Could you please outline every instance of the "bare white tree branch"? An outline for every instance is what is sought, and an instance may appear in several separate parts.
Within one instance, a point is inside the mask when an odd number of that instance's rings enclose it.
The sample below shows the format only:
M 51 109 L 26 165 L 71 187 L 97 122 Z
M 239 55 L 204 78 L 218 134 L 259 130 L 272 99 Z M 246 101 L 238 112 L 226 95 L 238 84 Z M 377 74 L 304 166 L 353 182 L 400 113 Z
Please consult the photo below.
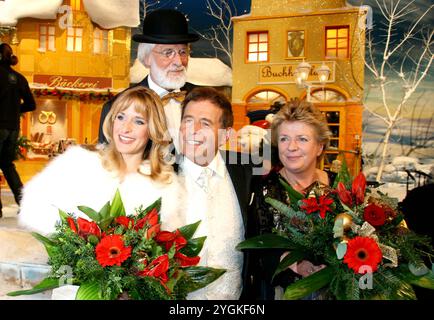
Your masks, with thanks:
M 207 14 L 217 20 L 217 25 L 211 27 L 208 32 L 203 32 L 198 30 L 194 30 L 205 39 L 208 40 L 216 51 L 221 53 L 226 56 L 231 66 L 232 66 L 232 40 L 231 36 L 233 27 L 231 18 L 236 15 L 236 7 L 233 2 L 233 0 L 207 0 L 206 2 L 208 10 Z
M 377 46 L 373 44 L 372 35 L 368 35 L 367 47 L 369 58 L 365 60 L 366 67 L 374 76 L 374 80 L 379 88 L 382 108 L 377 111 L 365 106 L 367 111 L 384 122 L 387 128 L 384 136 L 379 168 L 376 179 L 381 180 L 387 154 L 390 137 L 396 125 L 402 118 L 402 111 L 406 104 L 422 82 L 427 76 L 432 65 L 434 55 L 432 51 L 433 39 L 433 30 L 429 29 L 425 34 L 421 25 L 424 17 L 431 13 L 434 5 L 430 5 L 409 27 L 401 38 L 397 33 L 397 25 L 402 23 L 411 21 L 409 15 L 415 12 L 414 0 L 402 5 L 402 0 L 375 1 L 382 15 L 387 22 L 386 29 L 381 29 L 384 33 L 384 45 L 381 51 L 381 59 L 375 59 L 375 50 Z M 393 98 L 392 90 L 397 87 L 398 80 L 403 90 L 403 96 L 396 102 L 396 94 Z M 393 74 L 399 75 L 394 81 L 387 78 Z M 420 33 L 423 36 L 420 40 L 416 35 Z M 415 45 L 415 41 L 421 44 Z

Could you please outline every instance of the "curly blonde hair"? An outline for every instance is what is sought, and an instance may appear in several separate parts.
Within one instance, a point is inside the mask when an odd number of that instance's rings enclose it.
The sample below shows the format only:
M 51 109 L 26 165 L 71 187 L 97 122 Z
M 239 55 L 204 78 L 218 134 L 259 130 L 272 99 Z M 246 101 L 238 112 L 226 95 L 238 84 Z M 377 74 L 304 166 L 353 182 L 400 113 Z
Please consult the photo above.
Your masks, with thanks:
M 110 171 L 117 171 L 121 177 L 123 177 L 122 166 L 124 161 L 118 150 L 117 150 L 113 141 L 113 131 L 114 121 L 118 113 L 134 105 L 135 111 L 139 113 L 148 121 L 149 139 L 143 155 L 143 160 L 149 160 L 151 169 L 150 175 L 151 179 L 162 182 L 170 183 L 173 170 L 172 166 L 167 159 L 170 159 L 169 147 L 171 143 L 171 139 L 167 128 L 164 110 L 159 96 L 150 89 L 141 86 L 137 86 L 123 92 L 117 97 L 110 110 L 103 124 L 103 131 L 108 143 L 100 152 L 102 158 L 103 166 Z M 138 168 L 139 173 L 143 174 Z
M 321 154 L 317 160 L 321 160 L 329 144 L 331 135 L 326 119 L 319 109 L 317 108 L 311 103 L 297 99 L 292 99 L 284 105 L 274 117 L 271 128 L 271 141 L 273 146 L 277 147 L 278 143 L 278 132 L 280 125 L 284 122 L 294 122 L 299 121 L 311 126 L 314 130 L 316 134 L 316 141 L 324 146 Z

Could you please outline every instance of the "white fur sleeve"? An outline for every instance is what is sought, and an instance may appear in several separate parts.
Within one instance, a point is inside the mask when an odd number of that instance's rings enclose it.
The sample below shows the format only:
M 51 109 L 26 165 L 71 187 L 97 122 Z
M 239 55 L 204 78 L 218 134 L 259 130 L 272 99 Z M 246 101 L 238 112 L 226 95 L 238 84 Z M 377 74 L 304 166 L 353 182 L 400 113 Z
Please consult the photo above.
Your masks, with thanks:
M 77 211 L 76 205 L 86 204 L 78 201 L 84 201 L 83 196 L 87 190 L 92 189 L 92 177 L 97 176 L 96 172 L 101 172 L 101 166 L 99 158 L 96 153 L 77 147 L 70 147 L 65 153 L 60 155 L 55 158 L 38 174 L 31 179 L 23 188 L 23 197 L 21 202 L 20 211 L 18 218 L 19 224 L 31 230 L 37 231 L 44 234 L 47 234 L 55 231 L 55 224 L 60 218 L 58 213 L 58 209 L 68 212 Z M 96 189 L 91 193 L 95 194 Z

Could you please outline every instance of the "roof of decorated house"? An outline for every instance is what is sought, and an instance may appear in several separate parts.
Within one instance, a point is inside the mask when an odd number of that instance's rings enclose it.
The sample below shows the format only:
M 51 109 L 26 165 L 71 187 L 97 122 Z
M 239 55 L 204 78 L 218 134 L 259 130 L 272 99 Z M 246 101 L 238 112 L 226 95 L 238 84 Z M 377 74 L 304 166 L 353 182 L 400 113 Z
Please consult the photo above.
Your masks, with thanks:
M 128 27 L 136 27 L 140 24 L 139 9 L 139 0 L 83 0 L 84 9 L 87 13 L 92 21 L 101 27 L 106 29 L 110 29 L 123 26 Z M 52 19 L 56 19 L 58 14 L 65 14 L 66 10 L 63 6 L 63 0 L 10 0 L 6 1 L 0 1 L 0 26 L 15 26 L 20 18 Z

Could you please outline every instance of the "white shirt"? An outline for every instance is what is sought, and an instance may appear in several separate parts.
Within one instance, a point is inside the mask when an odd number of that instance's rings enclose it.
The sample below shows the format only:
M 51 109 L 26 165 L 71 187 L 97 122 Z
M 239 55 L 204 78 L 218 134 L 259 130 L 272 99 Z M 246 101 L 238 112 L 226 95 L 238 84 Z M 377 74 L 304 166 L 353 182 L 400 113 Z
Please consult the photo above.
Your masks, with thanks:
M 244 227 L 240 208 L 231 178 L 228 173 L 222 157 L 219 152 L 207 167 L 213 171 L 209 183 L 208 193 L 196 182 L 204 167 L 197 165 L 185 157 L 180 165 L 181 176 L 185 178 L 185 184 L 188 196 L 186 215 L 186 225 L 202 220 L 194 236 L 195 237 L 208 236 L 200 254 L 201 259 L 199 265 L 226 269 L 226 273 L 218 279 L 206 287 L 189 294 L 187 299 L 198 300 L 239 299 L 242 287 L 241 273 L 243 261 L 243 253 L 235 249 L 236 245 L 244 239 Z
M 166 118 L 167 127 L 170 135 L 173 140 L 176 149 L 179 150 L 178 145 L 179 147 L 178 139 L 182 112 L 181 103 L 174 99 L 171 99 L 164 107 L 165 114 Z M 151 76 L 148 76 L 148 80 L 149 88 L 158 94 L 161 98 L 170 92 L 156 84 L 152 79 Z M 175 92 L 180 92 L 180 88 L 172 91 Z

